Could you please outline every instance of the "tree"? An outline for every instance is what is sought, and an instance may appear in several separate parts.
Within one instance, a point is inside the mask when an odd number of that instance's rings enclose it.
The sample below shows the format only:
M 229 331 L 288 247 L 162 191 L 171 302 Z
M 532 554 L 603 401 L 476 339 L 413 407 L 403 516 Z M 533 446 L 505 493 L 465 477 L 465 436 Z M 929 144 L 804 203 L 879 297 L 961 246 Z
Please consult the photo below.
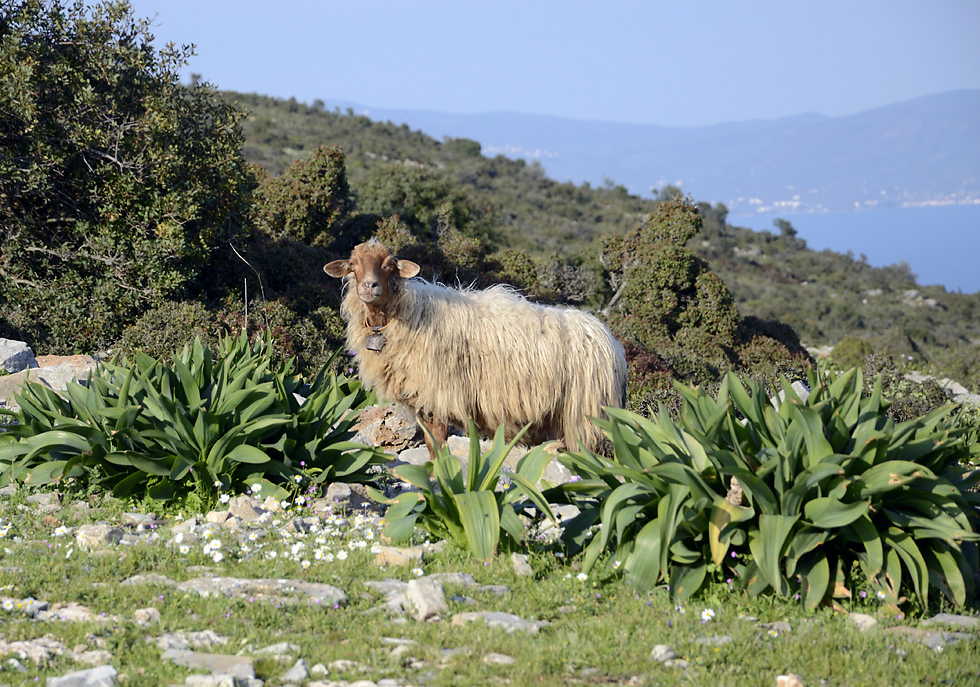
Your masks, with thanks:
M 0 320 L 41 352 L 95 350 L 110 343 L 140 313 L 167 300 L 196 295 L 216 286 L 231 254 L 221 249 L 241 239 L 255 182 L 242 156 L 241 113 L 218 98 L 209 84 L 180 85 L 177 71 L 193 53 L 193 46 L 153 48 L 148 20 L 136 20 L 127 1 L 105 2 L 89 9 L 82 1 L 24 0 L 0 5 Z

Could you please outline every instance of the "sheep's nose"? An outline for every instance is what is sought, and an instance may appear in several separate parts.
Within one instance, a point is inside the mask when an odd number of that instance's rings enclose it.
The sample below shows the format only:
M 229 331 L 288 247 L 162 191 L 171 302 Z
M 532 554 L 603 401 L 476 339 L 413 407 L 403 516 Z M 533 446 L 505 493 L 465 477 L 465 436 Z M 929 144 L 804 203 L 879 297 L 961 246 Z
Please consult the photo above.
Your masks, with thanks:
M 362 282 L 362 287 L 373 290 L 379 287 L 379 281 L 366 281 Z

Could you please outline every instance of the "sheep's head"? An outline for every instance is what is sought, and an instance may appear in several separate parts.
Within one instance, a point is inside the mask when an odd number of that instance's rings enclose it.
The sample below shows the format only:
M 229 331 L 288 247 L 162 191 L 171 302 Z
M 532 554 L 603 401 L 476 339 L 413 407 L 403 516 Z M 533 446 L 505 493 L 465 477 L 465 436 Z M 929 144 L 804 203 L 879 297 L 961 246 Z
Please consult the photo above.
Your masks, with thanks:
M 391 279 L 393 275 L 407 279 L 417 275 L 421 268 L 416 263 L 406 260 L 398 260 L 387 247 L 375 241 L 357 245 L 347 260 L 335 260 L 324 266 L 324 271 L 329 275 L 341 279 L 352 273 L 357 296 L 364 303 L 379 308 L 383 307 L 392 290 Z

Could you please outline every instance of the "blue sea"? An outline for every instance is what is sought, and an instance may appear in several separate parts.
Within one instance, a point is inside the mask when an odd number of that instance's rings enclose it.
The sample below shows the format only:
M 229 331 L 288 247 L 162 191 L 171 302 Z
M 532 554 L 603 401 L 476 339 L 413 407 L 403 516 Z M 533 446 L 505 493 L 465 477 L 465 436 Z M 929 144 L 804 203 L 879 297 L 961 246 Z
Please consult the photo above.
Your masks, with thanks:
M 829 249 L 842 253 L 852 251 L 855 257 L 865 254 L 870 265 L 883 266 L 906 262 L 920 285 L 942 285 L 949 291 L 980 293 L 980 205 L 938 206 L 879 209 L 845 213 L 805 214 L 762 214 L 751 216 L 729 216 L 728 220 L 731 225 L 778 233 L 772 222 L 779 217 L 789 221 L 797 231 L 798 237 L 806 240 L 808 247 L 815 250 Z

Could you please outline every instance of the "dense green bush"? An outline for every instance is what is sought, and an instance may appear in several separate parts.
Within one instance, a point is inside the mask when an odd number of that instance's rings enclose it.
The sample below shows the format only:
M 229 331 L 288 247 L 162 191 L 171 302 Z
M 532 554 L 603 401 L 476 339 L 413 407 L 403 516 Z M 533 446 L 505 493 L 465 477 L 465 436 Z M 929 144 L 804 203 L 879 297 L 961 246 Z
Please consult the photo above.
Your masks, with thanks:
M 641 592 L 663 582 L 678 599 L 694 594 L 709 577 L 732 579 L 754 594 L 770 589 L 782 596 L 798 594 L 807 608 L 868 589 L 894 607 L 915 595 L 919 609 L 927 609 L 931 587 L 960 607 L 975 595 L 980 495 L 969 491 L 980 479 L 960 464 L 980 454 L 980 447 L 969 444 L 969 432 L 950 423 L 948 406 L 902 424 L 889 419 L 880 383 L 866 396 L 859 368 L 838 376 L 808 373 L 812 391 L 805 402 L 783 381 L 784 402 L 772 403 L 761 385 L 749 382 L 749 394 L 734 375 L 725 376 L 715 401 L 703 391 L 677 385 L 685 401 L 677 423 L 662 412 L 654 421 L 612 408 L 609 421 L 600 421 L 614 447 L 613 459 L 575 452 L 560 459 L 583 479 L 563 486 L 563 493 L 583 511 L 566 526 L 565 539 L 573 548 L 584 547 L 586 573 L 602 562 L 610 574 L 621 569 L 629 582 Z M 592 542 L 586 543 L 591 526 L 602 523 Z
M 93 351 L 105 347 L 145 310 L 171 300 L 181 300 L 221 286 L 230 243 L 242 240 L 254 181 L 242 154 L 241 113 L 224 103 L 207 84 L 184 88 L 177 77 L 191 49 L 153 48 L 149 20 L 134 20 L 127 1 L 108 2 L 89 7 L 80 0 L 72 3 L 26 0 L 2 5 L 0 16 L 0 89 L 4 94 L 0 126 L 0 317 L 39 353 Z
M 274 364 L 271 339 L 267 336 L 251 345 L 244 334 L 222 339 L 215 353 L 197 340 L 167 364 L 137 352 L 134 358 L 102 364 L 86 384 L 70 382 L 63 397 L 41 384 L 27 383 L 17 400 L 21 410 L 10 414 L 17 422 L 0 430 L 0 484 L 39 486 L 73 481 L 83 488 L 98 488 L 122 497 L 168 501 L 194 494 L 208 504 L 220 490 L 239 494 L 261 483 L 266 493 L 281 498 L 299 483 L 367 480 L 370 468 L 389 460 L 382 451 L 349 442 L 354 415 L 347 412 L 374 401 L 355 381 L 322 370 L 308 387 L 292 370 L 292 361 Z M 306 396 L 301 406 L 297 393 Z
M 835 363 L 842 369 L 847 369 L 863 365 L 864 359 L 873 352 L 871 344 L 865 339 L 853 336 L 848 336 L 841 340 L 834 348 L 832 352 L 832 356 Z

